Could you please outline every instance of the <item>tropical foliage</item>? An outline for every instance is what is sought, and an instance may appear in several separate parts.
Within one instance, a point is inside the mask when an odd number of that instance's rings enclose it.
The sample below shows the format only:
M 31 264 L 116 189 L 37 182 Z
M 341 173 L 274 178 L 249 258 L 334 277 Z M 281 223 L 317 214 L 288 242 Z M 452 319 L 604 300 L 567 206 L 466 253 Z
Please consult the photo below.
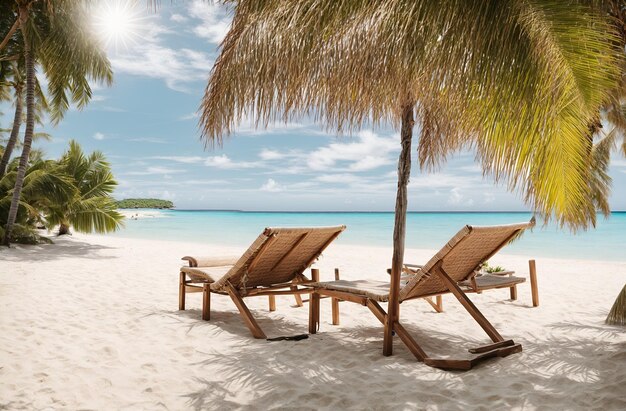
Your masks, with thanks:
M 51 204 L 67 202 L 73 196 L 75 189 L 68 178 L 61 171 L 58 163 L 51 160 L 44 160 L 41 152 L 34 149 L 26 172 L 17 214 L 15 229 L 11 235 L 11 241 L 25 243 L 36 243 L 40 239 L 32 228 L 45 226 L 44 213 Z M 18 158 L 9 164 L 7 172 L 0 181 L 0 226 L 4 227 L 10 206 L 17 173 Z
M 91 232 L 104 233 L 117 230 L 124 216 L 117 212 L 116 202 L 111 196 L 117 184 L 111 172 L 110 166 L 101 152 L 96 151 L 87 156 L 83 152 L 77 142 L 71 140 L 69 150 L 60 158 L 59 165 L 62 173 L 68 177 L 75 188 L 74 194 L 67 202 L 50 204 L 47 208 L 45 218 L 48 227 L 59 226 L 59 235 L 68 234 L 71 225 L 76 231 L 89 233 Z
M 117 202 L 117 207 L 123 209 L 144 208 L 165 209 L 169 209 L 174 207 L 173 202 L 166 200 L 147 198 L 140 198 L 134 199 L 125 199 Z
M 89 79 L 111 84 L 112 76 L 110 64 L 99 42 L 89 34 L 86 26 L 89 21 L 88 2 L 77 0 L 40 0 L 5 0 L 0 11 L 0 27 L 4 36 L 0 44 L 0 61 L 24 61 L 26 117 L 23 149 L 17 169 L 11 203 L 6 221 L 3 243 L 9 244 L 13 226 L 16 220 L 25 176 L 29 160 L 36 116 L 35 96 L 37 88 L 37 79 L 35 75 L 35 64 L 39 65 L 47 81 L 47 90 L 50 96 L 50 112 L 53 122 L 59 121 L 72 101 L 80 108 L 87 104 L 92 95 Z M 14 129 L 19 129 L 19 125 L 14 123 Z M 16 123 L 20 117 L 16 115 Z
M 607 317 L 605 323 L 613 325 L 619 325 L 626 326 L 626 284 L 619 294 Z
M 34 150 L 31 154 L 25 177 L 14 230 L 11 235 L 11 242 L 34 243 L 42 239 L 32 230 L 36 227 L 52 230 L 59 226 L 59 234 L 66 234 L 70 225 L 77 231 L 86 232 L 104 232 L 113 231 L 119 228 L 123 218 L 115 209 L 115 203 L 110 194 L 116 185 L 108 164 L 101 153 L 95 152 L 88 156 L 84 155 L 76 142 L 71 142 L 69 150 L 58 160 L 44 159 L 41 152 Z M 0 180 L 0 227 L 5 225 L 11 202 L 15 181 L 17 174 L 18 158 L 9 163 L 6 175 Z M 0 228 L 0 235 L 5 233 Z

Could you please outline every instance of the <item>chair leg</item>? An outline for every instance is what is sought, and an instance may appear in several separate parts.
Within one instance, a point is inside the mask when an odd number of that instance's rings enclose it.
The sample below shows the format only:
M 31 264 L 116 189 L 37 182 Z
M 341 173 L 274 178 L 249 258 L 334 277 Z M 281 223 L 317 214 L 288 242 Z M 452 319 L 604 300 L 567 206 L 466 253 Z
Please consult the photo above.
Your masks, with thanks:
M 459 287 L 445 272 L 441 266 L 440 266 L 433 270 L 439 275 L 439 276 L 447 287 L 455 296 L 468 312 L 478 323 L 481 327 L 494 342 L 499 342 L 504 341 L 503 337 L 498 332 L 495 328 L 484 316 Z
M 242 298 L 237 290 L 229 283 L 227 283 L 226 286 L 227 291 L 238 309 L 246 325 L 249 329 L 254 337 L 258 339 L 265 339 L 267 338 L 265 334 L 260 327 L 245 304 Z
M 440 313 L 443 312 L 442 301 L 442 297 L 443 296 L 440 295 L 436 296 L 436 302 L 433 302 L 432 298 L 430 297 L 425 297 L 424 300 L 430 304 L 436 312 Z
M 271 312 L 276 311 L 276 300 L 274 295 L 270 295 L 268 296 L 269 304 L 269 311 Z
M 516 285 L 512 285 L 514 286 L 510 287 L 510 299 L 514 301 L 517 300 L 517 289 Z
M 206 283 L 203 286 L 203 296 L 202 315 L 202 319 L 206 321 L 210 321 L 210 284 Z
M 529 264 L 530 280 L 531 285 L 532 299 L 533 307 L 537 307 L 539 304 L 538 287 L 537 280 L 536 267 L 535 260 L 529 260 Z
M 339 301 L 341 301 L 337 298 L 331 297 L 331 304 L 332 320 L 332 324 L 335 325 L 340 325 Z M 340 280 L 340 273 L 338 268 L 335 268 L 335 279 L 336 281 Z
M 417 360 L 422 362 L 428 356 L 400 323 L 396 322 L 393 328 L 396 333 L 409 350 L 415 356 Z M 382 324 L 386 325 L 388 317 L 387 314 L 381 306 L 375 300 L 368 299 L 366 305 Z
M 340 325 L 339 301 L 341 301 L 337 298 L 331 297 L 331 302 L 332 320 L 332 324 L 335 325 Z
M 295 302 L 296 300 L 296 305 L 297 307 L 301 307 L 303 306 L 303 302 L 301 296 L 298 294 L 294 294 Z M 297 286 L 294 286 L 290 287 L 291 290 L 294 291 L 298 290 Z
M 320 298 L 320 294 L 316 292 L 311 292 L 309 299 L 309 334 L 316 334 L 318 328 L 319 322 L 319 314 Z
M 186 274 L 182 272 L 180 272 L 179 279 L 179 310 L 185 310 L 185 284 Z

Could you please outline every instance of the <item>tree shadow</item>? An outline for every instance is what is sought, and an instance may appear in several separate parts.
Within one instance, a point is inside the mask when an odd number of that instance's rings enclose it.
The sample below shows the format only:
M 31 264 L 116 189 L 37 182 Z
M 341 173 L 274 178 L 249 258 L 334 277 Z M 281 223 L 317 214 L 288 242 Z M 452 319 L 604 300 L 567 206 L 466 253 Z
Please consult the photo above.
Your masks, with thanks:
M 105 259 L 112 259 L 117 257 L 107 255 L 102 253 L 102 251 L 115 249 L 116 248 L 97 244 L 93 244 L 77 240 L 65 238 L 59 238 L 52 244 L 26 245 L 12 245 L 11 248 L 4 247 L 0 247 L 0 259 L 13 262 L 30 261 L 32 262 L 56 260 L 66 258 Z
M 626 399 L 621 395 L 624 373 L 620 369 L 626 361 L 626 342 L 598 344 L 598 338 L 621 339 L 620 331 L 599 325 L 557 323 L 550 325 L 559 335 L 525 336 L 521 340 L 525 351 L 508 357 L 489 360 L 466 372 L 452 372 L 435 369 L 418 362 L 396 337 L 394 344 L 395 351 L 392 357 L 382 357 L 382 326 L 336 327 L 324 324 L 323 330 L 303 341 L 268 342 L 252 338 L 236 313 L 214 312 L 211 322 L 201 322 L 195 327 L 211 327 L 209 334 L 226 332 L 241 336 L 241 340 L 227 346 L 196 351 L 190 367 L 210 368 L 213 375 L 194 379 L 194 388 L 185 394 L 188 406 L 194 409 L 236 409 L 247 403 L 252 409 L 319 409 L 350 408 L 385 409 L 394 408 L 417 409 L 530 409 L 543 408 L 566 409 L 626 409 Z M 426 352 L 434 356 L 453 355 L 456 359 L 471 346 L 484 344 L 486 340 L 468 338 L 424 328 L 415 323 L 404 323 L 405 327 Z M 306 325 L 283 318 L 264 318 L 258 311 L 256 317 L 269 335 L 303 330 Z M 179 314 L 187 318 L 200 318 L 199 309 Z M 572 338 L 564 338 L 559 334 L 564 330 L 573 332 Z
M 245 339 L 250 339 L 254 340 L 249 330 L 246 326 L 240 314 L 236 311 L 225 311 L 211 310 L 211 317 L 209 321 L 203 321 L 201 318 L 201 309 L 195 308 L 189 308 L 185 310 L 161 310 L 147 315 L 164 315 L 177 321 L 184 322 L 187 326 L 186 334 L 196 329 L 200 329 L 212 336 L 216 336 L 223 333 L 227 333 Z M 308 334 L 308 323 L 294 321 L 289 317 L 288 312 L 282 312 L 275 311 L 270 313 L 268 310 L 251 309 L 252 314 L 261 328 L 266 334 L 268 338 L 283 336 L 291 336 L 304 334 Z M 308 310 L 307 306 L 288 309 Z M 262 338 L 255 341 L 261 341 L 266 342 Z M 227 298 L 227 296 L 221 296 Z

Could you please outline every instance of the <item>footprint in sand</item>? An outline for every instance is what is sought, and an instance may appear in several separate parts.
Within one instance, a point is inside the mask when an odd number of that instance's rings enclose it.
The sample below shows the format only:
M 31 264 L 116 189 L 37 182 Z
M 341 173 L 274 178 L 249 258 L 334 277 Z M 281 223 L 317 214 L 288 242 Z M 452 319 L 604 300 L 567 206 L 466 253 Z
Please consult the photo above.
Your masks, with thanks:
M 141 366 L 142 369 L 150 371 L 156 371 L 157 369 L 157 368 L 154 364 L 150 363 L 146 363 Z

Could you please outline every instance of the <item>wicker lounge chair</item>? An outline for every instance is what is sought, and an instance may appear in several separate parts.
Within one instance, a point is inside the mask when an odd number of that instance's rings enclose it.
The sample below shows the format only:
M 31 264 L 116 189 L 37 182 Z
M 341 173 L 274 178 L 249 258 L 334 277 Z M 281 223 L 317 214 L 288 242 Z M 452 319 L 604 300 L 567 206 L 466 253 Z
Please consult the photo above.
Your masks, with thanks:
M 459 287 L 466 293 L 481 293 L 488 290 L 510 288 L 510 300 L 517 300 L 517 285 L 526 282 L 526 278 L 513 275 L 514 271 L 504 271 L 500 272 L 488 273 L 482 274 L 479 272 L 471 278 L 458 283 Z M 539 304 L 538 287 L 536 273 L 536 265 L 534 260 L 529 260 L 530 283 L 532 302 L 532 306 L 536 308 Z M 443 312 L 443 303 L 442 296 L 438 295 L 435 302 L 429 296 L 424 299 L 438 312 Z M 403 273 L 409 276 L 415 274 L 423 266 L 412 264 L 404 264 Z M 391 268 L 386 271 L 391 274 Z
M 399 301 L 436 296 L 451 292 L 483 329 L 492 340 L 492 344 L 471 349 L 472 358 L 464 359 L 438 359 L 428 356 L 398 321 L 393 324 L 393 330 L 418 360 L 430 366 L 447 369 L 469 369 L 481 360 L 497 356 L 503 357 L 521 351 L 522 347 L 511 340 L 505 340 L 474 305 L 460 288 L 458 283 L 473 277 L 477 268 L 504 246 L 534 224 L 534 220 L 528 223 L 483 227 L 465 226 L 426 264 L 413 275 L 404 276 L 399 295 Z M 379 303 L 389 301 L 390 283 L 383 281 L 341 281 L 310 283 L 305 286 L 314 288 L 315 292 L 311 296 L 309 323 L 309 333 L 315 334 L 319 325 L 319 296 L 327 296 L 344 301 L 354 302 L 367 306 L 384 325 L 388 316 Z
M 309 294 L 312 290 L 299 287 L 304 283 L 312 281 L 302 273 L 316 261 L 325 248 L 344 230 L 346 226 L 334 227 L 288 228 L 266 228 L 241 257 L 204 258 L 187 256 L 182 259 L 189 262 L 189 266 L 180 268 L 179 291 L 179 309 L 184 311 L 186 292 L 203 292 L 202 319 L 210 320 L 210 293 L 229 295 L 242 315 L 245 323 L 255 338 L 267 338 L 243 301 L 244 297 L 269 295 L 271 311 L 275 309 L 274 296 L 294 294 L 301 306 L 300 294 Z

